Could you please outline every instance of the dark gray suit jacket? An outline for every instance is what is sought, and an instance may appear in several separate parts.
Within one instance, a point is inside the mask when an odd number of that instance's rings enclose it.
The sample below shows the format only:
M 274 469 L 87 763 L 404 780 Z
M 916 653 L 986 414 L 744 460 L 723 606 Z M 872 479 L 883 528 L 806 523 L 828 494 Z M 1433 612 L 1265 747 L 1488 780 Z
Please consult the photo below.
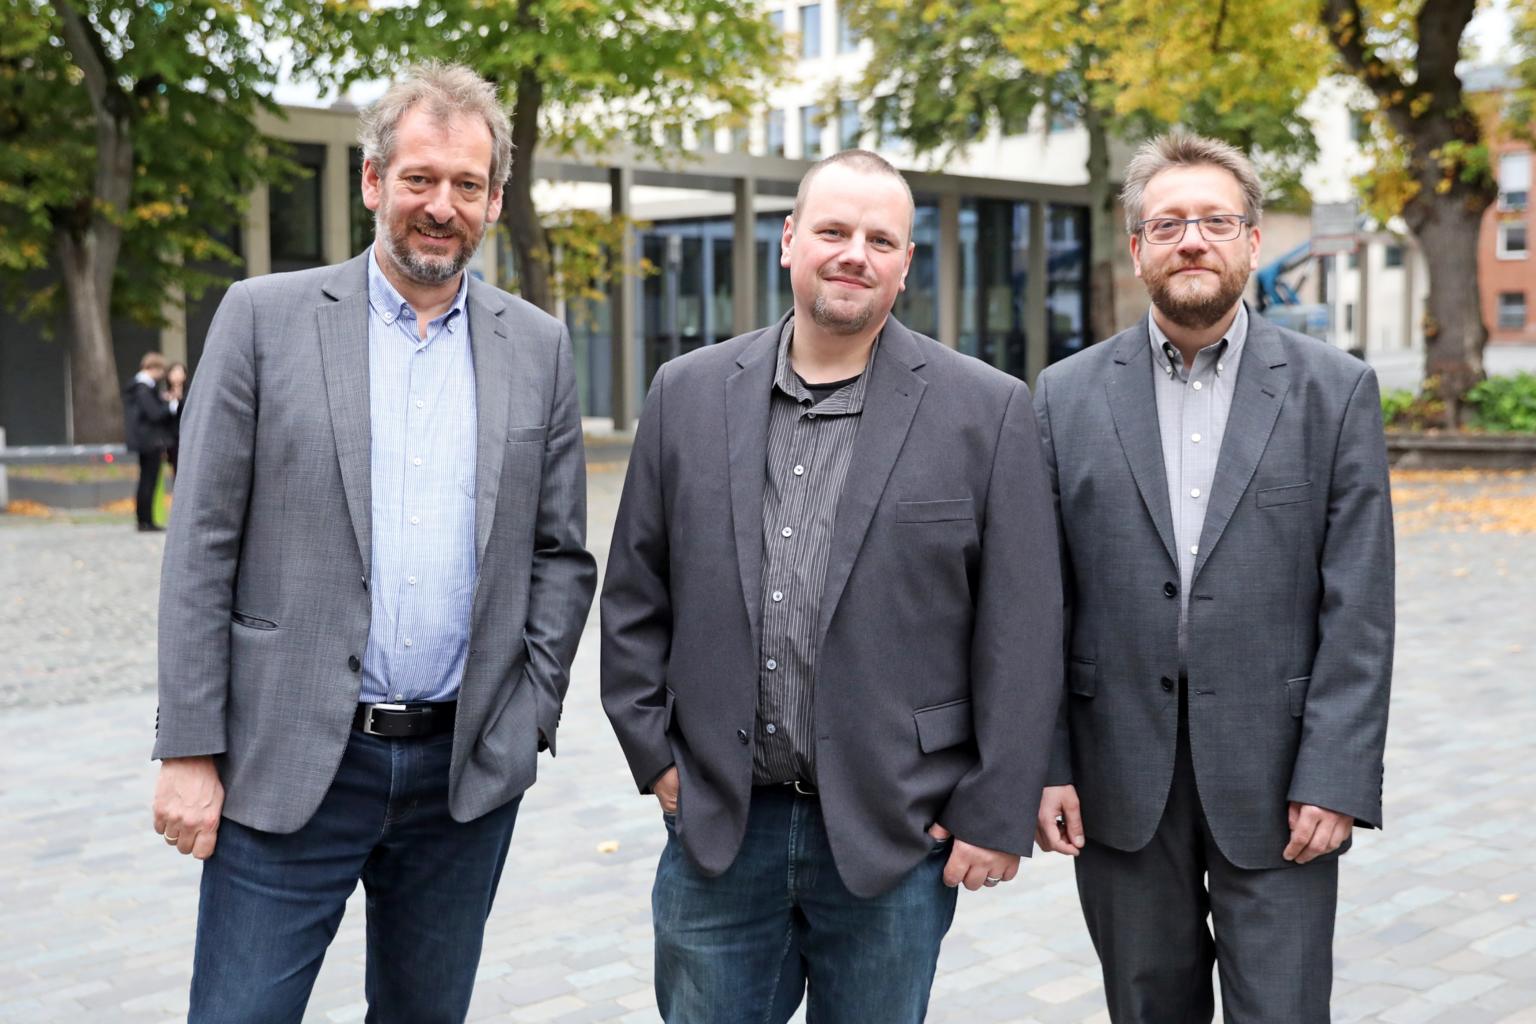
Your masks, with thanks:
M 308 821 L 329 788 L 347 742 L 362 679 L 359 669 L 370 625 L 371 502 L 367 254 L 338 266 L 244 280 L 230 288 L 210 329 L 184 427 L 175 506 L 166 546 L 160 602 L 159 713 L 154 758 L 218 753 L 228 817 L 257 829 L 291 833 Z M 476 566 L 469 653 L 460 692 L 450 772 L 450 807 L 457 820 L 470 820 L 511 800 L 533 783 L 540 732 L 553 748 L 568 672 L 595 587 L 595 563 L 585 549 L 585 469 L 569 339 L 559 322 L 509 294 L 471 278 L 467 302 L 477 396 Z
M 1308 337 L 1278 328 L 1255 315 L 1250 324 L 1199 546 L 1190 595 L 1188 669 L 1190 741 L 1201 801 L 1219 848 L 1239 868 L 1279 867 L 1288 837 L 1287 800 L 1310 803 L 1354 816 L 1360 825 L 1379 826 L 1394 624 L 1393 526 L 1379 396 L 1374 374 L 1364 362 Z M 1153 836 L 1169 790 L 1175 755 L 1178 689 L 1178 651 L 1178 572 L 1153 386 L 1148 327 L 1142 323 L 1045 370 L 1038 381 L 1035 403 L 1059 503 L 1069 623 L 1068 689 L 1049 782 L 1076 784 L 1089 837 L 1121 850 L 1139 850 Z
M 821 613 L 814 697 L 818 787 L 834 858 L 849 890 L 866 897 L 890 887 L 932 849 L 925 830 L 935 819 L 968 842 L 1027 855 L 1061 689 L 1059 553 L 1035 421 L 1024 384 L 904 328 L 892 318 L 884 329 L 836 518 Z M 687 355 L 658 371 L 637 431 L 611 549 L 602 599 L 602 698 L 637 782 L 643 789 L 673 762 L 681 772 L 679 836 L 702 870 L 715 875 L 732 864 L 743 837 L 750 798 L 759 672 L 763 502 L 769 409 L 781 323 Z

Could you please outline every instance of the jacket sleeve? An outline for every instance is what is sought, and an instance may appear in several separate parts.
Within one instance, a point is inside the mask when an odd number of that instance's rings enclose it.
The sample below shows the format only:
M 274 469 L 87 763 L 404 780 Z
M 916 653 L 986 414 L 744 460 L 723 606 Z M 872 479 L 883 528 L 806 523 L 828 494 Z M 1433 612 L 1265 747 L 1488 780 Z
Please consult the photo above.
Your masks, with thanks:
M 1072 583 L 1068 550 L 1060 516 L 1060 493 L 1057 458 L 1047 395 L 1048 375 L 1042 374 L 1037 383 L 1034 399 L 1034 407 L 1042 446 L 1044 467 L 1049 483 L 1053 517 L 1056 525 L 1060 555 L 1063 602 L 1062 645 L 1059 655 L 1061 663 L 1063 693 L 1060 699 L 1045 782 L 1046 786 L 1072 785 L 1071 747 L 1068 720 L 1070 701 L 1065 691 L 1066 681 L 1065 667 L 1070 640 Z
M 546 444 L 536 520 L 524 638 L 527 655 L 523 678 L 539 693 L 538 725 L 543 743 L 555 754 L 556 732 L 570 678 L 570 671 L 596 587 L 596 561 L 586 549 L 586 473 L 581 419 L 576 395 L 571 340 L 562 326 L 558 340 L 554 394 Z
M 959 782 L 937 820 L 967 843 L 1029 856 L 1033 844 L 1035 818 L 1062 699 L 1062 606 L 1058 539 L 1050 480 L 1027 388 L 1020 382 L 1012 392 L 999 432 L 985 505 L 980 576 L 976 591 L 970 665 L 973 722 L 979 756 L 974 767 Z
M 1383 759 L 1388 712 L 1394 636 L 1394 543 L 1389 477 L 1378 390 L 1374 372 L 1366 368 L 1357 381 L 1339 429 L 1320 565 L 1322 589 L 1316 652 L 1304 710 L 1301 741 L 1287 798 L 1350 815 L 1365 827 L 1381 826 Z
M 209 331 L 199 369 L 199 397 L 186 412 L 174 512 L 168 529 L 160 590 L 157 736 L 152 757 L 157 758 L 218 754 L 226 749 L 226 707 L 230 676 L 230 614 L 252 475 L 259 398 L 253 305 L 245 282 L 236 282 L 223 299 Z
M 669 573 L 670 554 L 662 471 L 662 444 L 666 365 L 656 375 L 638 424 L 612 538 L 601 601 L 601 684 L 603 705 L 616 733 L 638 788 L 644 792 L 673 761 L 667 730 L 666 673 L 672 636 L 672 610 Z

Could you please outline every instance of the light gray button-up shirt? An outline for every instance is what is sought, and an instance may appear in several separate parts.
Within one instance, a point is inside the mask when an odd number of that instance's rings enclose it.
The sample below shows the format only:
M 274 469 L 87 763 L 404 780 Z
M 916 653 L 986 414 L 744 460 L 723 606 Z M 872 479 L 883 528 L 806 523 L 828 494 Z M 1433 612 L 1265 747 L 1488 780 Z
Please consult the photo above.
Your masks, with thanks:
M 1189 593 L 1206 509 L 1228 418 L 1248 328 L 1246 305 L 1240 303 L 1236 317 L 1223 338 L 1199 351 L 1192 367 L 1185 369 L 1182 356 L 1149 314 L 1149 332 L 1153 355 L 1154 389 L 1180 578 L 1179 648 L 1182 671 L 1187 652 Z
M 371 624 L 363 660 L 362 701 L 452 700 L 457 696 L 466 660 L 475 576 L 475 486 L 477 431 L 475 381 L 466 308 L 467 274 L 449 311 L 428 323 L 425 341 L 419 337 L 416 313 L 379 270 L 371 249 L 368 257 L 372 539 Z

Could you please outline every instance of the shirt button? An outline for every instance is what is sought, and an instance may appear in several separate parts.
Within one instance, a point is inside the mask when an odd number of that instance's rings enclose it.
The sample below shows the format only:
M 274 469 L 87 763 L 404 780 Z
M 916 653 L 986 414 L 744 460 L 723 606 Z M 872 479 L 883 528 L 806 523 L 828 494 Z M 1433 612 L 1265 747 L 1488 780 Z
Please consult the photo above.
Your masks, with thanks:
M 1224 370 L 1224 363 L 1218 362 L 1216 367 L 1218 371 Z
M 805 469 L 803 465 L 796 465 L 793 469 L 794 475 L 799 476 L 803 476 L 805 472 Z
M 383 314 L 383 319 L 386 324 L 392 323 L 394 319 L 394 314 L 387 312 Z
M 777 666 L 776 660 L 771 658 L 766 661 L 765 666 L 767 670 L 771 671 L 776 670 Z
M 1191 555 L 1198 555 L 1198 545 L 1191 545 L 1190 549 Z
M 420 467 L 424 462 L 420 456 L 413 458 L 413 465 Z
M 807 413 L 805 418 L 809 420 L 814 420 L 817 418 L 817 414 L 813 412 Z
M 417 584 L 417 578 L 414 576 L 407 576 L 407 583 L 413 586 Z
M 1199 498 L 1201 493 L 1200 488 L 1192 488 L 1190 494 L 1192 498 Z
M 1191 441 L 1196 444 L 1200 443 L 1202 439 L 1202 435 L 1199 433 L 1193 433 L 1191 436 Z
M 403 701 L 404 697 L 403 693 L 397 693 L 394 697 L 395 701 Z
M 767 723 L 765 726 L 765 732 L 770 735 L 776 734 L 777 728 L 774 723 Z
M 1201 382 L 1197 380 L 1192 383 L 1192 388 L 1197 391 L 1201 390 L 1203 386 Z
M 418 516 L 411 516 L 409 521 L 411 525 L 419 525 L 420 520 Z
M 792 528 L 785 526 L 781 531 L 781 535 L 786 538 L 792 537 L 794 532 Z
M 424 402 L 421 400 L 415 400 L 415 406 L 418 410 L 424 408 Z
M 409 637 L 403 640 L 403 645 L 408 648 L 412 646 L 413 642 Z
M 783 600 L 783 595 L 782 591 L 776 591 L 778 590 L 772 592 L 771 597 L 774 602 L 779 602 Z

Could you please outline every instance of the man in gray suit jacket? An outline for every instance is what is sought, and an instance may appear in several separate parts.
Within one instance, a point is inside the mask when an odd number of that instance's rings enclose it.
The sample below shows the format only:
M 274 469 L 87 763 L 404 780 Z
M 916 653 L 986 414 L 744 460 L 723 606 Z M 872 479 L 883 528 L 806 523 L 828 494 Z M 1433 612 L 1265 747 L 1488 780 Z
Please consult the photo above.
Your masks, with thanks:
M 1239 299 L 1257 257 L 1262 188 L 1246 157 L 1224 144 L 1177 132 L 1147 143 L 1130 163 L 1122 196 L 1136 269 L 1153 299 L 1148 320 L 1043 372 L 1034 399 L 1061 516 L 1069 625 L 1067 695 L 1037 823 L 1040 846 L 1073 855 L 1085 918 L 1102 962 L 1111 1016 L 1118 1024 L 1211 1021 L 1211 963 L 1218 965 L 1226 1021 L 1296 1023 L 1328 1021 L 1338 862 L 1354 826 L 1379 827 L 1394 618 L 1392 521 L 1378 389 L 1370 367 L 1325 343 L 1269 325 Z
M 363 116 L 363 199 L 377 217 L 375 245 L 345 265 L 238 282 L 228 293 L 210 330 L 184 427 L 181 470 L 162 579 L 155 828 L 183 853 L 204 859 L 191 1001 L 191 1021 L 299 1022 L 326 949 L 359 878 L 368 892 L 367 992 L 370 1021 L 458 1022 L 466 1015 L 482 938 L 522 792 L 534 782 L 537 750 L 553 749 L 569 669 L 595 587 L 595 563 L 584 549 L 585 471 L 569 339 L 558 321 L 467 274 L 464 268 L 499 209 L 510 160 L 509 124 L 491 88 L 463 67 L 428 65 L 413 69 Z
M 795 308 L 774 326 L 683 356 L 657 372 L 636 436 L 610 553 L 602 603 L 602 697 L 640 790 L 658 797 L 668 837 L 653 891 L 657 1004 L 671 1024 L 787 1021 L 809 987 L 810 1019 L 836 1024 L 920 1022 L 959 883 L 972 890 L 1010 880 L 1032 843 L 1033 789 L 1043 778 L 1060 692 L 1059 556 L 1036 425 L 1024 384 L 909 331 L 888 315 L 911 262 L 912 197 L 899 173 L 876 154 L 849 150 L 810 168 L 782 233 L 781 263 L 789 268 Z

